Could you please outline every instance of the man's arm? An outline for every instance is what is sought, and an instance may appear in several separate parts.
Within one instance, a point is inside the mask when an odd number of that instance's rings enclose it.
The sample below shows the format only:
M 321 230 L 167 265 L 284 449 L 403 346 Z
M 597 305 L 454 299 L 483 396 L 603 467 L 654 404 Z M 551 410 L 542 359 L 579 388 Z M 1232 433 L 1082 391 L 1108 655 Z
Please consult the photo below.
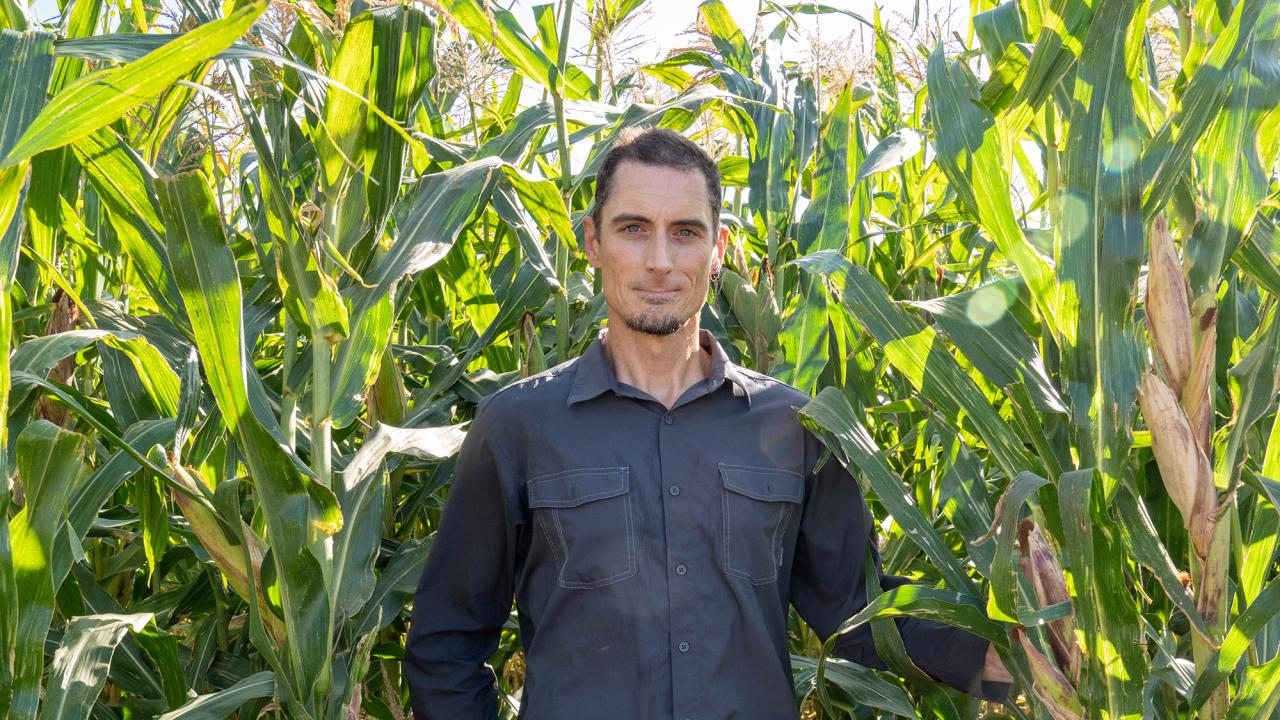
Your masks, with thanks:
M 843 622 L 867 605 L 865 579 L 867 552 L 871 554 L 883 591 L 909 583 L 906 578 L 882 574 L 874 536 L 874 523 L 856 481 L 835 458 L 829 458 L 811 481 L 799 534 L 792 577 L 792 601 L 801 615 L 821 637 L 829 637 Z M 908 656 L 920 669 L 934 679 L 972 695 L 992 700 L 1003 700 L 1010 686 L 1001 681 L 1008 677 L 987 640 L 952 626 L 916 618 L 900 618 L 896 620 Z M 876 653 L 869 623 L 839 637 L 832 652 L 839 657 L 876 669 L 888 669 Z
M 485 664 L 497 647 L 501 629 L 509 615 L 512 602 L 517 527 L 522 519 L 517 497 L 509 496 L 511 486 L 500 480 L 509 471 L 491 436 L 491 412 L 486 412 L 486 402 L 481 403 L 460 451 L 449 496 L 414 598 L 413 612 L 403 667 L 409 686 L 414 717 L 418 720 L 494 720 L 498 715 L 497 694 L 494 671 Z

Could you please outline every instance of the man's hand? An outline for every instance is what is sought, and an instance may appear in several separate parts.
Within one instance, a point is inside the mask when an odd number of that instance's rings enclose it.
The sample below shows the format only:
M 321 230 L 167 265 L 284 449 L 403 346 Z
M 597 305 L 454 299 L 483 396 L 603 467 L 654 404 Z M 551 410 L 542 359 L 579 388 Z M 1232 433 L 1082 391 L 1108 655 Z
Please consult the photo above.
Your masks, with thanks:
M 982 681 L 987 681 L 1003 683 L 1013 683 L 1013 678 L 999 656 L 993 644 L 990 644 L 987 649 L 982 676 Z

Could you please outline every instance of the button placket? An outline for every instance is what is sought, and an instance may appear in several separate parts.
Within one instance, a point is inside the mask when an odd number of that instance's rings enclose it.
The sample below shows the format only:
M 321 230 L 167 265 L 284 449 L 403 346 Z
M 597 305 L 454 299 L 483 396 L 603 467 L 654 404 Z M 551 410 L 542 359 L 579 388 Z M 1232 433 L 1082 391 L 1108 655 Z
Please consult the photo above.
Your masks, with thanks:
M 659 488 L 665 486 L 668 497 L 662 502 L 665 524 L 668 589 L 670 594 L 668 634 L 673 676 L 672 687 L 672 704 L 677 718 L 688 717 L 686 713 L 698 712 L 701 702 L 699 694 L 705 687 L 688 639 L 696 630 L 698 609 L 694 601 L 695 587 L 693 582 L 684 580 L 691 575 L 692 566 L 680 560 L 690 558 L 696 543 L 692 542 L 687 529 L 694 525 L 690 516 L 698 505 L 696 495 L 683 496 L 684 489 L 694 492 L 695 487 L 683 488 L 680 479 L 689 477 L 687 462 L 682 461 L 680 449 L 684 446 L 683 428 L 677 429 L 673 413 L 664 410 L 657 425 L 658 444 Z

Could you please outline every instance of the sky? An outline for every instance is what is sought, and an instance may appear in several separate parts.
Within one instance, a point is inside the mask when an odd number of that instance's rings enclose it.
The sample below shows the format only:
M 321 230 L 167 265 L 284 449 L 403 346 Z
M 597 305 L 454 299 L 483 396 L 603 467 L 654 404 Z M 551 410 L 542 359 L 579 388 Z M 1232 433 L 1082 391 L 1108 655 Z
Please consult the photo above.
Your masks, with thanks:
M 644 9 L 644 15 L 635 32 L 639 44 L 635 51 L 640 57 L 631 59 L 656 59 L 666 55 L 669 50 L 682 44 L 681 34 L 690 28 L 696 19 L 698 3 L 687 0 L 649 0 Z M 871 20 L 874 4 L 879 4 L 883 17 L 896 12 L 909 22 L 919 2 L 919 13 L 923 18 L 952 16 L 953 27 L 960 27 L 968 17 L 969 0 L 845 0 L 826 0 L 823 4 L 856 13 Z M 827 14 L 820 17 L 800 16 L 800 25 L 803 32 L 816 33 L 829 39 L 846 36 L 860 25 L 853 18 L 838 14 Z M 759 10 L 764 3 L 760 0 L 722 0 L 739 25 L 749 34 Z M 532 7 L 550 0 L 490 0 L 496 6 L 509 7 L 521 20 L 524 27 L 533 28 Z M 56 0 L 33 0 L 32 4 L 38 17 L 45 20 L 56 17 L 58 13 Z M 580 45 L 577 35 L 585 33 L 585 29 L 575 24 L 573 48 Z M 771 14 L 765 28 L 771 28 L 780 16 Z M 585 7 L 585 0 L 577 0 L 578 13 Z M 782 0 L 784 4 L 798 0 Z
M 641 10 L 644 14 L 633 33 L 638 44 L 629 60 L 649 62 L 666 56 L 671 49 L 687 44 L 688 37 L 683 34 L 695 24 L 699 3 L 688 0 L 649 0 Z M 969 0 L 825 0 L 820 4 L 857 14 L 871 22 L 875 6 L 879 5 L 882 17 L 886 22 L 895 15 L 909 23 L 917 11 L 922 22 L 931 17 L 950 18 L 949 27 L 962 28 L 969 17 Z M 783 57 L 790 57 L 787 45 L 799 42 L 804 35 L 816 35 L 827 40 L 843 38 L 865 26 L 846 14 L 829 13 L 819 16 L 799 14 L 797 31 L 784 46 Z M 746 34 L 750 35 L 761 7 L 768 7 L 762 0 L 721 0 Z M 496 4 L 509 7 L 521 21 L 522 27 L 533 27 L 533 7 L 551 0 L 492 0 Z M 572 48 L 584 46 L 585 28 L 575 24 Z M 767 33 L 783 16 L 774 13 L 765 15 L 764 27 Z M 801 0 L 778 0 L 781 5 L 797 4 Z M 577 0 L 576 7 L 583 8 L 586 0 Z

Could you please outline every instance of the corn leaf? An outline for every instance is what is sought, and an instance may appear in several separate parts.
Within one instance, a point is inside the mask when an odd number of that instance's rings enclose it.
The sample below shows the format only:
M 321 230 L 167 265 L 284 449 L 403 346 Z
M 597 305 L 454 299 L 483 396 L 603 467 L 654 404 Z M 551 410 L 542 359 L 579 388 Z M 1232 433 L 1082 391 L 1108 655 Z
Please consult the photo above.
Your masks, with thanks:
M 902 490 L 902 482 L 884 460 L 881 452 L 863 424 L 859 421 L 845 396 L 834 388 L 825 388 L 798 412 L 802 422 L 815 431 L 846 466 L 852 464 L 868 479 L 878 498 L 908 535 L 926 554 L 953 591 L 968 597 L 976 597 L 976 590 L 920 509 Z
M 1008 638 L 1001 625 L 987 618 L 972 598 L 952 591 L 911 585 L 903 585 L 887 591 L 841 625 L 836 634 L 844 634 L 875 618 L 918 617 L 948 624 L 960 628 L 985 639 L 1000 647 L 1008 647 Z
M 1197 679 L 1194 695 L 1190 702 L 1191 710 L 1200 708 L 1215 688 L 1229 676 L 1253 644 L 1255 637 L 1280 610 L 1280 580 L 1273 580 L 1233 622 L 1218 651 Z
M 813 171 L 814 185 L 813 197 L 801 217 L 797 231 L 797 254 L 804 255 L 819 250 L 842 250 L 849 239 L 849 219 L 851 185 L 849 160 L 851 135 L 856 107 L 853 100 L 852 87 L 850 82 L 844 86 L 825 122 L 820 140 L 821 149 Z
M 1008 191 L 1009 179 L 994 117 L 978 100 L 979 87 L 970 70 L 960 61 L 947 62 L 940 43 L 930 57 L 928 64 L 928 82 L 930 89 L 930 106 L 934 115 L 938 161 L 949 182 L 1006 258 L 1015 265 L 1030 289 L 1032 298 L 1042 320 L 1052 328 L 1058 326 L 1053 273 L 1048 263 L 1027 240 L 1017 223 Z
M 1280 700 L 1280 657 L 1275 657 L 1266 663 L 1246 668 L 1244 675 L 1244 680 L 1228 710 L 1227 720 L 1252 720 L 1256 718 L 1273 717 Z
M 898 716 L 909 717 L 915 716 L 916 712 L 907 693 L 896 679 L 889 675 L 837 658 L 827 657 L 824 661 L 824 678 L 847 694 L 851 703 L 881 710 Z M 792 668 L 801 672 L 811 671 L 816 673 L 817 663 L 813 658 L 791 655 Z
M 0 82 L 0 96 L 7 99 L 0 113 L 0 157 L 6 156 L 18 142 L 21 136 L 36 117 L 44 104 L 53 68 L 53 33 L 33 30 L 20 33 L 4 28 L 0 33 Z
M 1073 139 L 1064 159 L 1060 225 L 1055 239 L 1060 313 L 1071 320 L 1058 327 L 1063 354 L 1063 371 L 1082 465 L 1099 467 L 1107 496 L 1113 494 L 1131 443 L 1130 426 L 1138 380 L 1138 351 L 1131 310 L 1138 274 L 1143 258 L 1143 231 L 1135 137 L 1131 79 L 1125 75 L 1125 42 L 1136 4 L 1130 0 L 1101 0 L 1087 38 L 1077 77 L 1071 123 Z
M 41 717 L 53 720 L 82 720 L 89 717 L 94 703 L 105 684 L 112 657 L 118 645 L 128 632 L 142 632 L 155 616 L 150 613 L 127 615 L 87 615 L 71 619 L 63 636 L 62 644 L 54 654 L 49 670 L 48 692 L 41 710 Z
M 995 412 L 976 386 L 947 351 L 933 329 L 907 313 L 889 297 L 883 286 L 863 267 L 853 265 L 837 254 L 826 251 L 812 254 L 797 263 L 807 270 L 829 273 L 843 283 L 843 307 L 851 323 L 862 326 L 884 350 L 890 362 L 923 395 L 932 402 L 949 418 L 965 417 L 985 443 L 1002 469 L 1013 477 L 1031 464 L 1022 450 L 1022 442 Z
M 38 420 L 25 428 L 17 440 L 16 455 L 18 475 L 24 486 L 26 505 L 8 522 L 17 602 L 17 624 L 13 631 L 12 694 L 8 718 L 35 719 L 40 702 L 45 640 L 53 616 L 54 586 L 52 556 L 55 540 L 61 535 L 68 500 L 84 474 L 85 436 L 62 429 L 45 420 Z
M 1038 348 L 1017 319 L 1017 311 L 1025 307 L 1025 285 L 1018 280 L 1005 280 L 988 284 L 976 289 L 910 304 L 931 314 L 947 337 L 987 380 L 1000 387 L 1024 381 L 1039 411 L 1065 413 L 1068 409 L 1049 376 Z
M 327 186 L 335 186 L 343 174 L 364 168 L 363 143 L 365 128 L 365 104 L 350 93 L 330 89 L 327 95 L 323 118 L 324 131 L 317 149 Z M 356 17 L 347 25 L 337 52 L 329 70 L 329 77 L 359 95 L 365 94 L 370 75 L 370 57 L 374 55 L 372 48 L 374 29 L 373 14 L 366 12 Z
M 315 631 L 329 626 L 331 569 L 319 548 L 341 525 L 341 515 L 332 491 L 299 474 L 273 438 L 261 426 L 249 408 L 238 273 L 207 184 L 199 174 L 187 174 L 159 180 L 160 204 L 168 233 L 169 254 L 201 355 L 209 360 L 205 365 L 210 387 L 230 427 L 239 440 L 261 503 L 272 510 L 265 515 L 288 636 L 285 656 L 302 701 L 328 684 L 324 669 L 329 665 L 328 634 Z
M 536 45 L 520 27 L 517 19 L 510 11 L 493 8 L 476 0 L 446 0 L 439 5 L 471 34 L 477 43 L 492 44 L 516 68 L 527 77 L 554 93 L 560 90 L 555 62 Z M 575 66 L 568 65 L 564 74 L 563 93 L 565 98 L 582 99 L 593 96 L 597 90 L 588 76 Z
M 273 696 L 275 689 L 275 677 L 272 672 L 264 671 L 249 676 L 231 686 L 217 692 L 199 696 L 177 710 L 161 715 L 157 720 L 223 720 L 249 701 Z
M 1237 250 L 1234 257 L 1235 263 L 1256 282 L 1274 296 L 1280 297 L 1280 229 L 1274 220 L 1265 215 L 1258 214 L 1252 230 Z
M 1162 209 L 1172 196 L 1183 176 L 1202 135 L 1219 116 L 1232 89 L 1235 67 L 1252 45 L 1254 34 L 1259 31 L 1272 34 L 1277 32 L 1274 18 L 1266 25 L 1259 22 L 1270 3 L 1266 0 L 1240 0 L 1232 9 L 1229 23 L 1218 36 L 1188 84 L 1176 109 L 1151 139 L 1141 157 L 1142 176 L 1147 186 L 1144 215 L 1151 218 Z
M 54 97 L 0 160 L 0 168 L 11 166 L 40 152 L 73 142 L 117 120 L 133 107 L 153 97 L 194 68 L 245 34 L 266 7 L 265 1 L 239 8 L 226 18 L 209 23 L 189 32 L 138 60 L 118 69 L 101 71 L 81 78 Z
M 149 294 L 172 321 L 179 325 L 186 324 L 179 296 L 164 248 L 163 229 L 159 216 L 154 186 L 154 173 L 138 154 L 109 128 L 102 128 L 75 141 L 71 147 L 94 190 L 106 208 L 110 226 L 133 264 L 134 270 Z

